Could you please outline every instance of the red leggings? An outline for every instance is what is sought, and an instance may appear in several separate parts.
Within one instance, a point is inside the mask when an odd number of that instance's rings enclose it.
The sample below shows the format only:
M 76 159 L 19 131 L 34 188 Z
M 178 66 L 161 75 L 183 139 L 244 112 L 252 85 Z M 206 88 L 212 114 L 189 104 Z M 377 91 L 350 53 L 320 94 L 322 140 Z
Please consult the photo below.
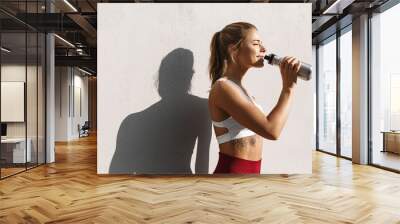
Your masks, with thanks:
M 219 158 L 217 166 L 214 172 L 214 174 L 222 173 L 243 174 L 260 174 L 261 163 L 261 159 L 257 161 L 255 161 L 247 160 L 235 157 L 219 152 Z

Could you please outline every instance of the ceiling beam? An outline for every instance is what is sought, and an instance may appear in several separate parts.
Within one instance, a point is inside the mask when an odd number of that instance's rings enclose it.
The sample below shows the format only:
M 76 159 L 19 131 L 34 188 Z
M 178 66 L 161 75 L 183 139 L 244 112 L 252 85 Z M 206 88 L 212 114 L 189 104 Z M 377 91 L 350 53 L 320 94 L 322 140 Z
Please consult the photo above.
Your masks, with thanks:
M 90 68 L 95 71 L 97 66 L 97 61 L 95 57 L 87 56 L 55 56 L 55 65 L 58 66 L 81 66 Z

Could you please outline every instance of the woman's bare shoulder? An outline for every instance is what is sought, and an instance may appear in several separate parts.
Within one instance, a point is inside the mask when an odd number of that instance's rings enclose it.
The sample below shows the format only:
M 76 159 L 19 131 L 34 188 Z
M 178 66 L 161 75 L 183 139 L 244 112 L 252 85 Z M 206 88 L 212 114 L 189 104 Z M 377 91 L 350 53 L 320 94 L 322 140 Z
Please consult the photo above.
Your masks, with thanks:
M 221 85 L 225 85 L 221 83 L 225 82 L 224 81 L 224 80 L 220 78 L 221 79 L 216 80 L 212 85 L 210 91 L 210 95 L 208 96 L 213 96 L 214 98 L 214 96 L 219 94 L 217 93 L 221 91 Z
M 209 102 L 215 105 L 219 104 L 217 102 L 221 100 L 221 98 L 224 98 L 223 94 L 224 95 L 225 95 L 227 90 L 229 92 L 233 90 L 234 92 L 234 89 L 227 88 L 226 86 L 228 85 L 224 79 L 222 78 L 220 78 L 213 83 L 209 92 Z
M 247 99 L 246 94 L 235 84 L 230 83 L 228 80 L 224 79 L 218 79 L 213 85 L 211 90 L 213 95 L 218 99 L 221 97 L 224 99 L 227 97 L 233 98 L 234 100 L 238 99 L 243 100 L 243 99 Z

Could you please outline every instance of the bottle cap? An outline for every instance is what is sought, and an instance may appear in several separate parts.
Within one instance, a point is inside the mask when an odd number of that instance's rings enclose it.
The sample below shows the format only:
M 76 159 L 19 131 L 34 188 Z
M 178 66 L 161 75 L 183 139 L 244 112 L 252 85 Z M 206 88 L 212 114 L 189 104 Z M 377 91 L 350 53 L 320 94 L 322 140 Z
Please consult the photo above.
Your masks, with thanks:
M 269 54 L 264 57 L 264 59 L 268 61 L 269 64 L 272 64 L 273 58 L 277 55 L 273 54 Z

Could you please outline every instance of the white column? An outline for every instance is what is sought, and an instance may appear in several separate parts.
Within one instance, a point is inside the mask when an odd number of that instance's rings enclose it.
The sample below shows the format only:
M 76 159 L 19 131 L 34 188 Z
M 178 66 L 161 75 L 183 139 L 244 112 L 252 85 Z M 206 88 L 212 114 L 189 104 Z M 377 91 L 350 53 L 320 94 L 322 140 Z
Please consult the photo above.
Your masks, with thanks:
M 46 163 L 50 163 L 55 162 L 55 147 L 54 143 L 55 127 L 55 49 L 54 34 L 50 33 L 46 35 L 46 86 L 47 84 L 46 91 Z M 46 5 L 47 9 L 48 8 L 47 12 L 54 12 L 54 7 L 49 0 Z
M 353 74 L 352 85 L 352 93 L 353 97 L 352 104 L 352 162 L 359 164 L 367 164 L 368 162 L 368 109 L 368 82 L 367 84 L 368 66 L 367 60 L 368 54 L 368 41 L 367 37 L 368 33 L 368 15 L 361 15 L 361 16 L 353 20 L 352 29 L 352 60 L 353 64 L 352 69 Z

